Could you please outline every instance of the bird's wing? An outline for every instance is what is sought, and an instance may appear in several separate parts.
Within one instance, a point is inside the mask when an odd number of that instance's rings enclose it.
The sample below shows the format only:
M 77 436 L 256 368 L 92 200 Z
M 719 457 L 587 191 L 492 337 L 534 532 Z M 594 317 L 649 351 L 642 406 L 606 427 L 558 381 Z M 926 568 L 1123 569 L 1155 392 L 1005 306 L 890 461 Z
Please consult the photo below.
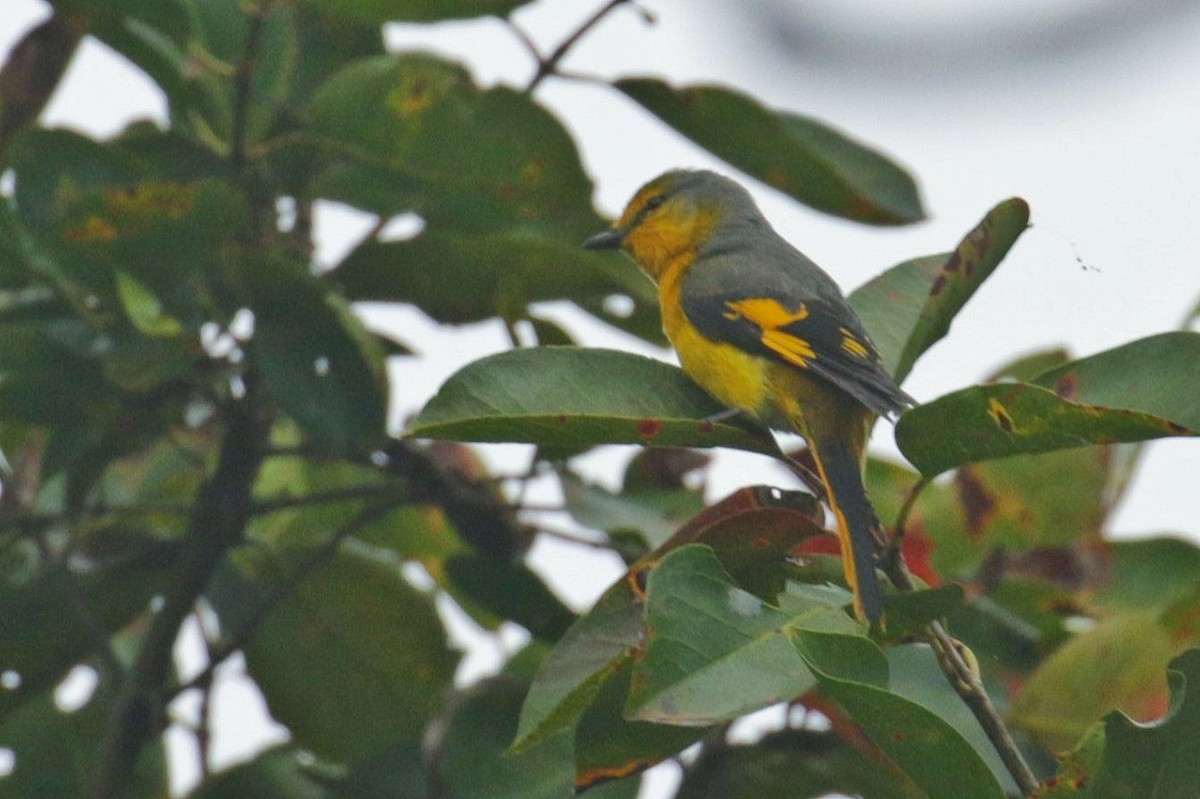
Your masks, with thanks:
M 851 308 L 836 294 L 831 295 L 825 274 L 820 274 L 820 295 L 804 286 L 810 276 L 797 273 L 792 286 L 776 271 L 769 279 L 756 281 L 750 271 L 715 262 L 693 270 L 684 280 L 679 299 L 687 319 L 708 339 L 728 343 L 755 354 L 810 371 L 838 387 L 878 415 L 891 415 L 914 403 L 898 386 L 882 364 L 880 355 Z

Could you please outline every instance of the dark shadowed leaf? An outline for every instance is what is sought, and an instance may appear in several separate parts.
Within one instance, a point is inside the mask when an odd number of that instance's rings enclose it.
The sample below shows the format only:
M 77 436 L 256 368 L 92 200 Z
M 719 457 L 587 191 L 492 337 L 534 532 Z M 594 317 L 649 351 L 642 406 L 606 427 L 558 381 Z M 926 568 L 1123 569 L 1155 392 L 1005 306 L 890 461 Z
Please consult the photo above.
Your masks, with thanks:
M 327 14 L 380 24 L 387 22 L 435 22 L 452 19 L 478 17 L 487 15 L 506 16 L 514 9 L 531 2 L 527 0 L 306 0 L 304 1 Z
M 114 688 L 101 678 L 83 705 L 69 710 L 61 707 L 55 691 L 45 691 L 0 722 L 0 750 L 12 755 L 11 771 L 0 778 L 0 797 L 7 799 L 25 799 L 29 797 L 76 797 L 89 795 L 101 751 L 97 742 L 102 740 L 114 703 Z M 156 739 L 140 753 L 126 793 L 130 797 L 157 797 L 167 795 L 166 755 L 160 739 Z M 75 690 L 70 701 L 79 702 L 79 692 Z
M 632 660 L 623 660 L 614 676 L 605 683 L 578 725 L 575 737 L 576 789 L 584 790 L 596 784 L 637 773 L 684 749 L 706 733 L 706 728 L 671 726 L 631 720 L 624 718 L 624 707 L 633 671 Z
M 386 407 L 382 354 L 360 321 L 352 315 L 344 301 L 330 293 L 300 264 L 269 257 L 245 262 L 242 275 L 250 294 L 250 306 L 255 316 L 254 346 L 258 364 L 271 395 L 321 448 L 335 454 L 363 454 L 380 445 L 385 431 Z
M 580 448 L 605 443 L 704 447 L 725 446 L 766 453 L 777 451 L 770 433 L 740 420 L 712 421 L 724 409 L 677 368 L 649 358 L 619 351 L 578 348 L 543 347 L 508 351 L 472 362 L 449 378 L 413 421 L 408 431 L 412 436 L 482 442 L 517 442 Z
M 456 589 L 456 595 L 495 614 L 498 619 L 507 619 L 523 626 L 535 637 L 548 641 L 557 641 L 575 619 L 575 615 L 555 596 L 537 574 L 523 564 L 498 563 L 494 558 L 472 554 L 459 554 L 445 562 L 446 573 Z
M 450 714 L 434 755 L 441 781 L 455 799 L 570 799 L 573 794 L 572 742 L 569 733 L 562 731 L 516 753 L 507 750 L 516 728 L 527 686 L 522 681 L 503 676 L 482 682 L 460 693 Z
M 819 211 L 867 223 L 885 225 L 907 224 L 925 217 L 913 178 L 882 154 L 813 119 L 768 109 L 749 96 L 727 88 L 703 85 L 675 88 L 657 79 L 632 78 L 615 81 L 615 86 L 673 128 L 732 165 Z
M 922 354 L 947 334 L 952 320 L 995 269 L 1028 225 L 1029 207 L 1023 199 L 1011 198 L 994 207 L 948 256 L 931 256 L 902 263 L 851 293 L 850 301 L 877 343 L 886 364 L 898 381 L 902 381 Z
M 578 241 L 555 238 L 530 230 L 510 230 L 478 234 L 429 229 L 413 239 L 400 242 L 367 241 L 357 247 L 330 275 L 352 300 L 412 303 L 439 322 L 462 324 L 498 316 L 511 320 L 527 316 L 529 303 L 556 300 L 572 300 L 608 323 L 658 342 L 662 339 L 655 289 L 628 259 L 600 255 L 581 249 Z M 628 298 L 629 313 L 615 314 L 608 299 L 615 296 Z
M 861 748 L 831 732 L 818 732 L 805 729 L 787 729 L 771 733 L 755 744 L 719 747 L 704 752 L 700 760 L 688 768 L 675 799 L 794 799 L 831 795 L 865 796 L 874 799 L 917 799 L 921 794 L 888 763 L 881 760 L 873 750 Z
M 249 674 L 262 690 L 273 716 L 289 728 L 296 743 L 330 760 L 351 763 L 377 753 L 400 740 L 419 737 L 430 718 L 441 706 L 442 694 L 452 679 L 457 657 L 447 646 L 445 631 L 428 596 L 411 587 L 401 575 L 398 562 L 361 547 L 346 545 L 294 589 L 259 625 L 245 650 Z M 273 556 L 262 550 L 245 553 L 238 568 L 222 572 L 210 596 L 227 634 L 234 635 L 243 623 L 238 617 L 251 611 L 272 589 L 290 578 L 308 554 L 290 551 Z
M 37 696 L 62 678 L 71 666 L 89 657 L 97 646 L 90 625 L 96 624 L 111 634 L 148 608 L 150 599 L 161 589 L 169 573 L 171 548 L 137 530 L 128 530 L 108 538 L 112 543 L 103 548 L 104 561 L 84 571 L 42 564 L 38 555 L 22 546 L 7 547 L 0 562 L 0 671 L 19 675 L 20 687 L 0 689 L 0 720 L 29 698 Z M 78 595 L 79 608 L 63 598 Z
M 201 784 L 196 791 L 188 795 L 190 799 L 242 799 L 249 796 L 258 799 L 334 799 L 339 796 L 312 767 L 311 757 L 306 761 L 304 755 L 293 747 L 284 745 L 270 749 L 250 760 L 223 771 Z M 405 794 L 402 799 L 417 799 Z

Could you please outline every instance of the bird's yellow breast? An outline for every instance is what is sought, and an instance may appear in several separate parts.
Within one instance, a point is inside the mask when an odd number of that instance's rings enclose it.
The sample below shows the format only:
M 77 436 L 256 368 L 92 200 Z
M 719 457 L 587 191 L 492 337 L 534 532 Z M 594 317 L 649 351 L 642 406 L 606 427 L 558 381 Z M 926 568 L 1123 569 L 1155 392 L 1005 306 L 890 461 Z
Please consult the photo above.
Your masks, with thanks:
M 683 370 L 705 390 L 726 405 L 743 410 L 766 421 L 774 415 L 770 394 L 769 378 L 771 363 L 732 345 L 711 340 L 702 335 L 685 316 L 679 296 L 683 278 L 693 254 L 689 253 L 686 258 L 664 270 L 659 283 L 660 304 L 664 331 L 678 354 Z

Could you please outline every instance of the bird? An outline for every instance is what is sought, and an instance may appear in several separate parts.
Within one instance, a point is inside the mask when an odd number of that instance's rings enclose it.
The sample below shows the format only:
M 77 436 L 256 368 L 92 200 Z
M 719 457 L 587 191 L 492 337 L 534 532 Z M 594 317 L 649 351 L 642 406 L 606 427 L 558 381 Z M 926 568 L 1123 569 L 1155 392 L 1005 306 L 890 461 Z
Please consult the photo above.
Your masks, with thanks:
M 741 411 L 772 428 L 800 433 L 810 450 L 836 524 L 844 572 L 857 618 L 873 626 L 883 625 L 883 597 L 875 565 L 875 532 L 879 525 L 862 480 L 868 430 L 876 416 L 894 418 L 916 402 L 894 381 L 863 325 L 832 277 L 775 231 L 747 190 L 733 179 L 708 170 L 673 169 L 643 184 L 613 225 L 582 243 L 587 250 L 623 250 L 657 286 L 663 330 L 677 353 L 682 370 L 731 412 Z

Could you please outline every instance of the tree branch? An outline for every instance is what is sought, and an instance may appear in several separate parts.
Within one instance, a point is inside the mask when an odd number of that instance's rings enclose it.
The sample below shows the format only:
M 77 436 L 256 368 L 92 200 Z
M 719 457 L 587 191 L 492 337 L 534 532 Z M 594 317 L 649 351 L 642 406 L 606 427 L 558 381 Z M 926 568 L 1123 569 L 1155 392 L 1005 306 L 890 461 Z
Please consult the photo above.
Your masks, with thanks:
M 263 451 L 270 423 L 253 376 L 247 375 L 245 396 L 229 402 L 221 450 L 215 471 L 199 490 L 162 606 L 150 620 L 134 663 L 122 682 L 105 737 L 91 792 L 93 799 L 118 799 L 125 792 L 141 749 L 162 728 L 164 689 L 171 669 L 173 647 L 184 619 L 190 614 L 226 551 L 240 541 L 252 509 L 251 490 L 263 458 Z
M 386 514 L 402 503 L 378 504 L 366 509 L 336 530 L 325 543 L 311 552 L 284 581 L 275 585 L 247 623 L 227 638 L 210 645 L 208 649 L 208 661 L 204 668 L 191 679 L 166 693 L 166 701 L 170 701 L 183 692 L 211 685 L 216 668 L 234 654 L 243 649 L 258 627 L 280 603 L 292 595 L 303 582 L 334 555 L 342 542 L 364 526 Z

